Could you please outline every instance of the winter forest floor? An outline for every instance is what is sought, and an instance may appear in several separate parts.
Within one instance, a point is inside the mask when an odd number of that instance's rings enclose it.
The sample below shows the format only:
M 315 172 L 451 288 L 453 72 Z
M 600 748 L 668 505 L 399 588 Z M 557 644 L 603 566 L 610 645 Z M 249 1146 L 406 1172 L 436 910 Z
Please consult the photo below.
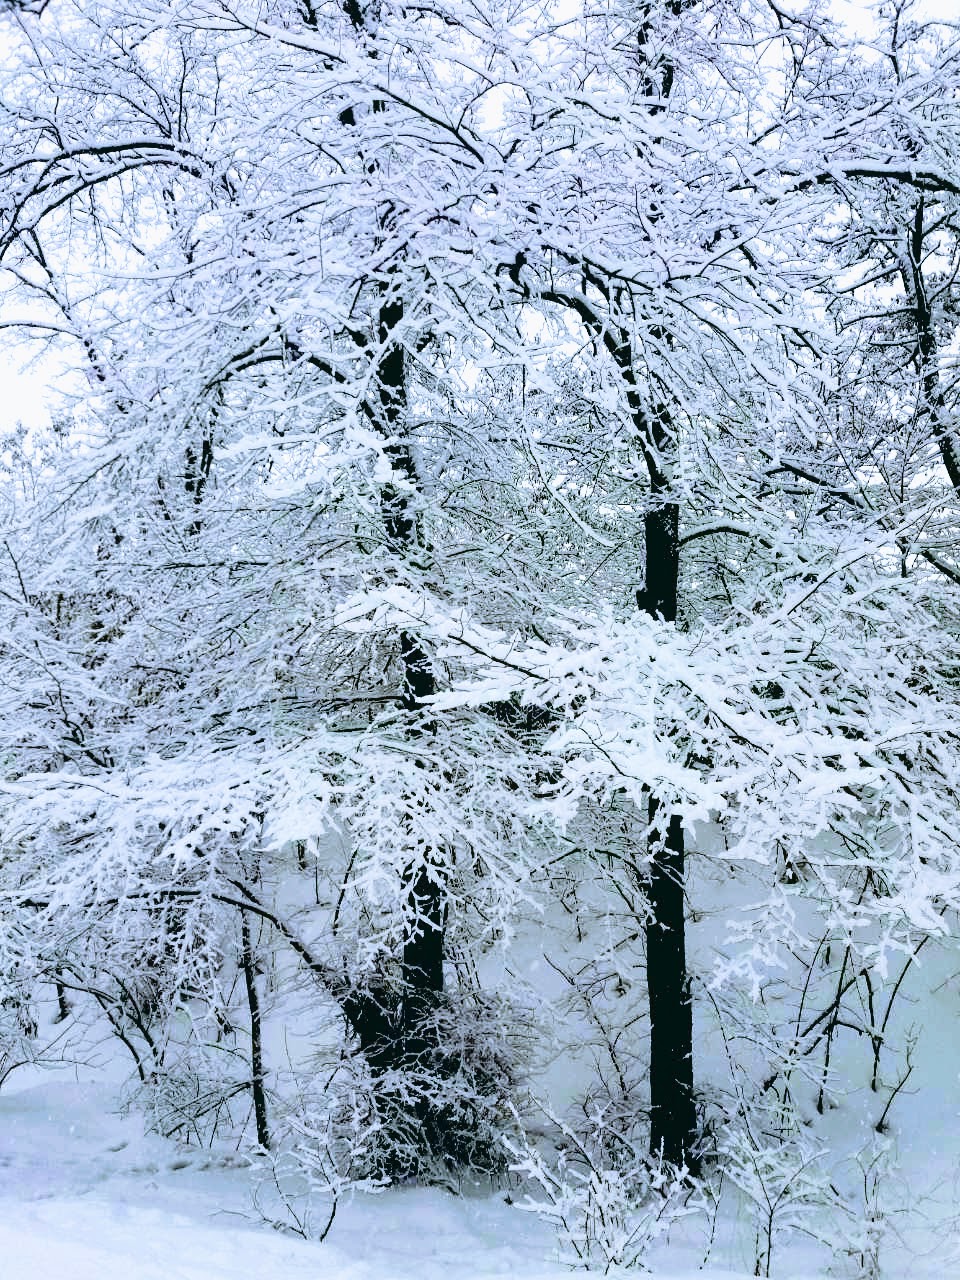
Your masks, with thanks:
M 228 1156 L 212 1157 L 146 1135 L 138 1116 L 117 1116 L 109 1091 L 91 1086 L 50 1082 L 0 1097 L 0 1252 L 5 1280 L 217 1280 L 424 1280 L 504 1276 L 556 1278 L 571 1273 L 551 1262 L 552 1240 L 547 1228 L 503 1203 L 502 1197 L 459 1198 L 437 1190 L 405 1189 L 357 1199 L 341 1209 L 328 1239 L 323 1244 L 280 1235 L 259 1223 L 251 1197 L 250 1172 Z
M 271 1229 L 256 1208 L 255 1180 L 246 1161 L 229 1150 L 203 1151 L 146 1134 L 139 1114 L 119 1114 L 117 1086 L 76 1082 L 59 1072 L 28 1080 L 29 1068 L 0 1095 L 0 1275 L 7 1280 L 472 1280 L 496 1276 L 555 1280 L 572 1272 L 558 1263 L 550 1227 L 504 1202 L 504 1193 L 457 1197 L 436 1189 L 395 1189 L 343 1203 L 325 1242 L 309 1241 Z M 955 1022 L 943 1022 L 943 988 L 916 1014 L 930 1015 L 922 1035 L 928 1042 L 917 1090 L 903 1101 L 894 1172 L 883 1190 L 888 1216 L 880 1275 L 889 1277 L 960 1276 L 957 1245 L 957 1122 Z M 754 1272 L 754 1239 L 748 1213 L 729 1199 L 722 1201 L 708 1260 L 704 1258 L 702 1230 L 675 1234 L 667 1249 L 647 1260 L 654 1275 L 684 1280 L 704 1275 L 720 1280 L 743 1280 Z M 779 1234 L 772 1274 L 792 1280 L 857 1274 L 856 1268 L 837 1264 L 843 1240 L 833 1239 L 834 1261 L 824 1263 L 824 1242 L 810 1243 L 800 1231 Z M 850 1122 L 855 1110 L 841 1106 L 836 1110 Z
M 148 1131 L 142 1110 L 130 1105 L 129 1066 L 117 1043 L 101 1031 L 76 1050 L 78 1066 L 18 1066 L 0 1089 L 0 1280 L 492 1280 L 554 1280 L 577 1274 L 563 1263 L 553 1225 L 517 1207 L 525 1192 L 513 1185 L 456 1195 L 437 1188 L 404 1187 L 342 1197 L 326 1239 L 318 1241 L 330 1209 L 321 1196 L 311 1207 L 306 1239 L 292 1232 L 269 1175 L 231 1141 L 188 1145 Z M 834 1039 L 829 1086 L 821 1112 L 815 1103 L 820 1057 L 795 1083 L 794 1098 L 812 1157 L 785 1148 L 760 1169 L 754 1202 L 717 1171 L 738 1158 L 734 1149 L 715 1161 L 708 1175 L 719 1201 L 675 1224 L 629 1275 L 646 1270 L 662 1280 L 745 1280 L 763 1272 L 764 1233 L 770 1227 L 771 1275 L 778 1280 L 960 1280 L 960 963 L 952 940 L 931 941 L 907 972 L 890 1018 L 875 1091 L 871 1086 L 870 1038 L 849 1030 Z M 710 1016 L 711 1000 L 697 1000 L 698 1089 L 715 1113 L 734 1095 L 727 1049 Z M 722 938 L 722 924 L 743 894 L 733 877 L 698 883 L 691 947 L 702 972 Z M 530 1088 L 562 1113 L 583 1084 L 574 1046 L 589 1050 L 587 1031 L 569 1011 L 557 1039 L 565 1046 Z M 539 931 L 515 943 L 518 973 L 538 982 L 542 1002 L 558 1002 L 555 968 L 544 964 Z M 53 999 L 41 1008 L 40 1041 L 58 1040 Z M 272 1057 L 297 1025 L 281 1020 L 269 1028 Z M 764 1068 L 757 1064 L 738 1087 L 756 1085 Z M 599 1264 L 590 1274 L 628 1274 Z M 888 1121 L 881 1136 L 874 1127 L 885 1114 Z

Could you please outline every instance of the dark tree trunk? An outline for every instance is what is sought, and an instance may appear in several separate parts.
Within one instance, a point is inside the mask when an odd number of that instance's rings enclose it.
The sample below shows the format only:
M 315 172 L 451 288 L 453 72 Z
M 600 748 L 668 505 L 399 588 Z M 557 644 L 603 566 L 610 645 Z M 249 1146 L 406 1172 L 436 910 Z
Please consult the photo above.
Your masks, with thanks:
M 909 270 L 903 269 L 904 286 L 911 306 L 917 342 L 916 356 L 920 378 L 920 394 L 918 406 L 931 423 L 933 436 L 937 442 L 945 469 L 955 492 L 960 495 L 960 458 L 951 415 L 946 410 L 945 398 L 940 383 L 938 344 L 927 283 L 923 269 L 929 231 L 924 227 L 925 201 L 922 193 L 918 198 L 913 223 L 907 237 Z
M 443 1114 L 433 1095 L 430 1079 L 445 1058 L 437 1035 L 437 1012 L 444 989 L 444 884 L 441 852 L 418 848 L 411 811 L 411 860 L 402 873 L 401 891 L 407 916 L 401 952 L 399 993 L 373 992 L 363 1000 L 361 1043 L 375 1075 L 401 1074 L 409 1081 L 400 1091 L 381 1100 L 393 1111 L 399 1140 L 383 1172 L 394 1177 L 416 1177 L 422 1173 L 421 1157 L 447 1156 Z M 418 476 L 412 451 L 406 438 L 407 392 L 402 330 L 405 309 L 391 272 L 378 286 L 377 334 L 380 356 L 376 371 L 376 400 L 366 408 L 385 441 L 385 451 L 396 478 L 381 491 L 381 509 L 388 552 L 398 567 L 409 564 L 424 546 L 417 500 Z M 437 689 L 431 658 L 414 632 L 402 631 L 399 637 L 401 688 L 400 704 L 409 717 L 408 733 L 413 744 L 432 734 L 434 726 L 424 712 Z
M 386 450 L 392 466 L 404 485 L 390 484 L 382 492 L 381 503 L 388 548 L 399 561 L 410 557 L 422 544 L 418 514 L 410 493 L 417 480 L 412 453 L 403 438 L 407 403 L 403 351 L 397 333 L 403 318 L 402 301 L 385 296 L 378 316 L 378 338 L 383 355 L 377 372 L 378 402 L 375 416 L 388 443 Z M 437 866 L 432 877 L 423 865 L 411 865 L 403 876 L 409 923 L 403 946 L 401 975 L 403 988 L 404 1030 L 413 1033 L 409 1021 L 418 1018 L 443 990 L 443 904 L 441 867 Z M 427 700 L 436 692 L 436 679 L 430 659 L 416 635 L 405 631 L 399 637 L 402 688 L 401 704 L 411 717 L 411 732 L 415 737 L 430 732 L 431 726 L 422 719 Z M 390 280 L 380 287 L 389 295 Z
M 648 812 L 651 829 L 651 858 L 648 891 L 652 914 L 645 930 L 647 958 L 647 981 L 651 1027 L 650 1037 L 651 1153 L 696 1171 L 697 1125 L 693 1088 L 692 1042 L 692 1009 L 685 954 L 684 868 L 684 831 L 679 817 L 671 814 L 665 834 L 657 835 L 659 802 L 651 797 Z
M 442 1056 L 435 1029 L 444 987 L 445 894 L 442 852 L 416 848 L 414 812 L 410 811 L 411 859 L 403 871 L 399 888 L 407 914 L 400 959 L 399 983 L 377 980 L 337 994 L 343 1014 L 375 1079 L 395 1082 L 380 1088 L 380 1102 L 393 1110 L 398 1139 L 393 1154 L 388 1151 L 382 1172 L 392 1177 L 418 1176 L 418 1154 L 435 1150 L 442 1119 L 415 1082 L 419 1072 L 431 1070 Z M 403 340 L 404 304 L 399 285 L 400 273 L 394 265 L 372 284 L 375 309 L 377 362 L 373 372 L 373 393 L 363 402 L 363 412 L 381 438 L 395 478 L 381 488 L 380 504 L 387 554 L 401 572 L 424 546 L 417 500 L 418 478 L 414 455 L 407 438 L 407 374 Z M 415 633 L 404 631 L 399 635 L 400 705 L 409 717 L 408 733 L 412 743 L 431 734 L 433 727 L 425 712 L 429 699 L 436 691 L 436 678 L 430 657 Z M 368 15 L 365 0 L 340 0 L 342 10 L 357 32 L 365 32 Z M 300 0 L 300 10 L 307 27 L 317 27 L 317 11 L 311 0 Z M 386 239 L 395 211 L 387 204 L 378 214 L 380 234 Z M 356 128 L 359 113 L 352 104 L 342 111 L 339 122 L 347 129 Z M 386 111 L 385 101 L 376 98 L 369 104 L 374 114 Z M 398 1074 L 415 1083 L 395 1088 Z M 375 177 L 378 163 L 371 159 L 367 171 Z
M 693 1084 L 692 1007 L 685 952 L 685 846 L 683 825 L 678 815 L 664 812 L 658 798 L 649 798 L 649 872 L 648 891 L 651 913 L 645 932 L 650 1020 L 651 1153 L 696 1171 L 698 1134 Z M 679 577 L 679 506 L 667 500 L 645 515 L 645 586 L 638 594 L 638 606 L 652 617 L 676 623 Z M 664 452 L 673 447 L 663 409 L 659 411 L 654 424 L 646 424 L 648 466 L 654 495 L 665 492 L 667 482 L 662 469 Z
M 647 980 L 651 1027 L 651 1152 L 696 1172 L 699 1166 L 697 1125 L 693 1083 L 692 1006 L 685 958 L 684 831 L 678 815 L 661 811 L 660 801 L 651 797 L 648 809 L 649 896 L 652 916 L 645 929 L 647 956 Z M 644 519 L 644 587 L 636 592 L 639 610 L 670 624 L 677 622 L 680 561 L 679 504 L 672 499 L 668 465 L 677 450 L 668 407 L 659 403 L 651 411 L 640 391 L 631 340 L 626 332 L 602 323 L 584 299 L 545 289 L 542 297 L 572 307 L 596 337 L 603 341 L 620 370 L 650 480 L 651 506 Z M 669 334 L 661 330 L 656 336 L 669 344 Z
M 241 963 L 247 995 L 250 1023 L 251 1047 L 251 1089 L 258 1143 L 263 1150 L 269 1150 L 271 1145 L 268 1121 L 262 1047 L 262 1024 L 259 997 L 256 986 L 256 975 L 248 916 L 246 911 L 241 910 Z

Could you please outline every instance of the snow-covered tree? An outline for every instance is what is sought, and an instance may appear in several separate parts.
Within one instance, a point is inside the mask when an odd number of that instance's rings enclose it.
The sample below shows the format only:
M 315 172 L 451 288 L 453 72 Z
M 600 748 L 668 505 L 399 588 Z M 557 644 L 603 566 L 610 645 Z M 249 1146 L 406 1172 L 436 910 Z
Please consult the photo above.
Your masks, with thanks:
M 3 80 L 2 317 L 7 333 L 38 339 L 84 383 L 50 438 L 10 441 L 4 461 L 4 965 L 77 991 L 108 1019 L 174 1114 L 193 1074 L 218 1098 L 252 1088 L 260 1144 L 271 1139 L 261 1028 L 265 999 L 286 1017 L 304 996 L 346 1095 L 362 1080 L 369 1174 L 413 1177 L 494 1159 L 497 1115 L 520 1067 L 505 1027 L 517 1020 L 471 977 L 486 948 L 534 912 L 562 861 L 612 929 L 606 959 L 646 972 L 649 1146 L 672 1163 L 696 1164 L 699 1148 L 685 898 L 687 853 L 750 873 L 764 903 L 723 963 L 727 984 L 753 992 L 771 967 L 840 937 L 845 971 L 881 972 L 891 953 L 945 927 L 957 897 L 954 546 L 935 451 L 954 485 L 950 356 L 956 55 L 949 41 L 920 36 L 889 73 L 816 14 L 681 0 L 553 15 L 531 6 L 187 3 L 62 0 L 56 12 L 18 18 Z M 889 289 L 908 301 L 901 316 L 874 315 Z M 907 421 L 897 386 L 915 391 Z

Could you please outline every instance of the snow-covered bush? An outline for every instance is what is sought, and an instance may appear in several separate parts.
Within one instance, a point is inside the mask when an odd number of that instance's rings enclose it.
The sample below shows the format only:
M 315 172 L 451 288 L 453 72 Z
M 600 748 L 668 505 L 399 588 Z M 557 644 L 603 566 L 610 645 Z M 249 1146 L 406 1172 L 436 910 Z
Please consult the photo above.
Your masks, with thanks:
M 853 1194 L 839 1203 L 835 1214 L 836 1230 L 834 1257 L 838 1274 L 851 1277 L 855 1280 L 882 1280 L 884 1273 L 884 1254 L 897 1235 L 897 1221 L 903 1219 L 909 1211 L 909 1196 L 897 1169 L 893 1143 L 885 1136 L 879 1135 L 852 1159 L 854 1182 Z
M 615 1267 L 642 1267 L 652 1247 L 666 1241 L 673 1225 L 680 1219 L 705 1212 L 708 1204 L 701 1184 L 686 1171 L 648 1154 L 641 1145 L 624 1137 L 598 1109 L 582 1132 L 548 1115 L 553 1133 L 553 1153 L 525 1136 L 518 1116 L 516 1130 L 503 1138 L 511 1158 L 510 1169 L 519 1180 L 517 1205 L 548 1222 L 556 1229 L 560 1259 L 571 1266 L 608 1272 Z
M 775 1244 L 793 1232 L 807 1230 L 816 1213 L 835 1206 L 836 1200 L 826 1167 L 827 1148 L 794 1126 L 784 1129 L 780 1120 L 776 1131 L 762 1129 L 762 1115 L 746 1113 L 726 1127 L 718 1143 L 716 1155 L 725 1175 L 741 1194 L 753 1227 L 755 1242 L 755 1274 L 770 1277 Z
M 264 1154 L 258 1162 L 254 1204 L 259 1214 L 275 1228 L 322 1241 L 332 1226 L 340 1200 L 347 1194 L 379 1192 L 389 1185 L 389 1178 L 372 1172 L 378 1162 L 376 1152 L 380 1138 L 379 1119 L 371 1108 L 370 1090 L 356 1082 L 347 1063 L 343 1068 L 328 1075 L 311 1094 L 298 1096 L 296 1107 L 285 1114 L 278 1150 Z
M 31 1004 L 28 994 L 9 983 L 0 999 L 0 1088 L 17 1068 L 36 1061 L 38 1056 L 37 1034 L 38 1030 L 36 1013 Z
M 522 1029 L 523 1010 L 513 1002 L 472 992 L 449 992 L 412 1026 L 419 1042 L 400 1059 L 389 1056 L 373 1065 L 362 1055 L 346 1052 L 332 1069 L 316 1063 L 309 1081 L 298 1081 L 296 1108 L 286 1107 L 285 1125 L 295 1139 L 295 1150 L 304 1170 L 319 1170 L 323 1178 L 337 1177 L 379 1184 L 413 1180 L 458 1188 L 464 1180 L 488 1182 L 504 1172 L 505 1158 L 500 1138 L 529 1054 L 529 1034 Z

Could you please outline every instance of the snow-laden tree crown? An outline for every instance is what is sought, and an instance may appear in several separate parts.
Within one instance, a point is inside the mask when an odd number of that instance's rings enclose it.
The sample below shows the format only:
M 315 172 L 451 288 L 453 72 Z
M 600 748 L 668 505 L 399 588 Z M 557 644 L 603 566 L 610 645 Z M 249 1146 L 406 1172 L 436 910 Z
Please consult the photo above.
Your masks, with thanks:
M 957 32 L 894 13 L 861 45 L 819 10 L 723 0 L 577 5 L 197 0 L 51 0 L 5 11 L 0 99 L 0 317 L 9 344 L 35 343 L 84 379 L 50 429 L 13 432 L 2 449 L 0 965 L 11 1037 L 29 1040 L 35 1003 L 53 997 L 78 1036 L 103 1023 L 123 1041 L 161 1128 L 243 1126 L 247 1097 L 262 1149 L 296 1136 L 340 1179 L 429 1178 L 501 1167 L 503 1128 L 519 1124 L 544 1062 L 571 1049 L 514 958 L 536 936 L 596 1025 L 624 1020 L 584 1093 L 603 1099 L 621 1141 L 694 1171 L 800 1071 L 820 1089 L 851 1000 L 877 1063 L 885 1043 L 879 1004 L 928 937 L 952 937 L 960 887 L 956 361 L 960 97 Z M 698 1078 L 694 1011 L 746 1032 L 763 1087 L 726 1103 Z M 297 1050 L 262 1043 L 269 1022 L 298 1026 Z M 688 941 L 691 901 L 714 932 Z M 779 1005 L 757 1012 L 775 974 Z

